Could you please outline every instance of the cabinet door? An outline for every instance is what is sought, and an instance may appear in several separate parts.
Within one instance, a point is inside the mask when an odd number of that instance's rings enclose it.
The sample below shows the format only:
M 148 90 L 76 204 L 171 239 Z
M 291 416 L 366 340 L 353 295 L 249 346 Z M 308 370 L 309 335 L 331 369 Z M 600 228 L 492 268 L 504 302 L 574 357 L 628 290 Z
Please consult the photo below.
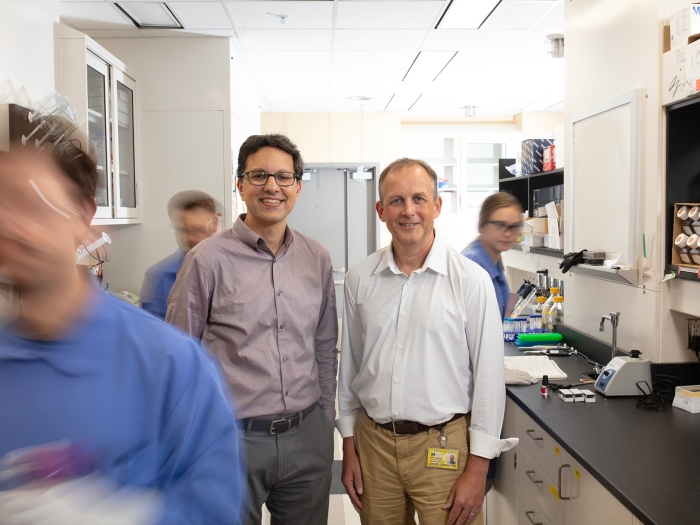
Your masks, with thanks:
M 518 469 L 519 447 L 514 448 L 501 454 L 497 461 L 496 476 L 492 490 L 488 493 L 486 503 L 487 507 L 488 525 L 512 525 L 517 522 L 518 476 Z M 502 437 L 510 437 L 504 433 Z
M 137 194 L 138 189 L 136 151 L 136 141 L 135 82 L 115 67 L 111 67 L 113 79 L 112 93 L 113 109 L 113 132 L 116 139 L 114 149 L 114 191 L 115 195 L 114 204 L 115 218 L 137 218 L 139 214 Z
M 569 456 L 568 461 L 562 468 L 562 487 L 560 491 L 560 496 L 565 502 L 565 525 L 589 525 L 593 523 L 600 525 L 632 525 L 635 517 L 609 492 L 580 465 Z
M 557 478 L 559 467 L 566 462 L 567 455 L 563 448 L 560 444 L 556 441 L 536 423 L 522 410 L 518 410 L 518 436 L 521 446 L 543 470 L 548 477 L 553 480 Z
M 98 178 L 95 195 L 95 199 L 97 207 L 95 218 L 113 218 L 112 203 L 113 199 L 111 171 L 111 145 L 109 105 L 109 66 L 89 52 L 86 57 L 87 79 L 87 117 L 88 137 L 92 145 L 96 161 Z

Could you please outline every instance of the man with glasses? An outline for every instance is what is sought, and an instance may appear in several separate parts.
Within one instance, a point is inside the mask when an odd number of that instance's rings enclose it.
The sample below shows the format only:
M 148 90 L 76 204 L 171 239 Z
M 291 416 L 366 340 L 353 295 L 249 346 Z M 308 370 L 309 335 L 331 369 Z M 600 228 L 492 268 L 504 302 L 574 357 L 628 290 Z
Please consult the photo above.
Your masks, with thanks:
M 144 277 L 141 292 L 142 305 L 143 309 L 162 319 L 166 318 L 168 297 L 175 282 L 176 276 L 185 255 L 200 242 L 212 236 L 217 231 L 218 223 L 215 201 L 211 196 L 195 189 L 176 193 L 169 201 L 167 207 L 169 217 L 171 221 L 171 230 L 174 234 L 179 248 L 172 254 L 149 268 Z
M 319 243 L 289 228 L 286 221 L 302 189 L 303 160 L 296 146 L 285 135 L 252 135 L 241 146 L 238 157 L 237 188 L 248 212 L 240 216 L 231 229 L 196 247 L 186 256 L 169 299 L 167 320 L 199 339 L 218 357 L 238 402 L 239 435 L 247 451 L 249 500 L 247 524 L 261 524 L 262 505 L 266 504 L 274 524 L 327 524 L 333 452 L 337 358 L 337 319 L 331 256 Z

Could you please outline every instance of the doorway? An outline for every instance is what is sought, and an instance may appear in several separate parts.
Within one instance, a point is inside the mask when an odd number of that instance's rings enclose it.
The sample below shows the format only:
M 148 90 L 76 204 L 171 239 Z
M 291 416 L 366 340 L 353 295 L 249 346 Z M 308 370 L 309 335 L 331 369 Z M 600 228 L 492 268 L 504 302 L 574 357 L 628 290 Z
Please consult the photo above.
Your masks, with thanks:
M 333 266 L 338 318 L 342 317 L 344 298 L 343 293 L 345 274 L 350 267 L 375 251 L 378 237 L 375 207 L 377 176 L 377 165 L 344 164 L 306 164 L 304 174 L 302 192 L 288 220 L 289 226 L 303 234 L 318 241 L 329 251 Z M 365 169 L 358 173 L 358 168 Z

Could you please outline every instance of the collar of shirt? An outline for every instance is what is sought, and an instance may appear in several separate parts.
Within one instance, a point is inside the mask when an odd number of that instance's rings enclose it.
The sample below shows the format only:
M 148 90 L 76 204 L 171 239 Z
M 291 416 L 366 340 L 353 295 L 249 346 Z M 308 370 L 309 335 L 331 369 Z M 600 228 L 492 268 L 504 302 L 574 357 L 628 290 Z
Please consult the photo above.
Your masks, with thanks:
M 43 361 L 63 373 L 74 376 L 89 375 L 96 372 L 98 368 L 94 362 L 95 357 L 88 354 L 87 349 L 99 351 L 100 341 L 95 341 L 94 347 L 76 343 L 83 340 L 88 333 L 95 330 L 95 326 L 100 323 L 100 315 L 106 295 L 94 284 L 91 288 L 84 308 L 72 325 L 66 328 L 63 334 L 52 340 L 36 340 L 17 335 L 17 325 L 16 321 L 0 329 L 0 360 Z
M 438 273 L 447 275 L 447 256 L 446 252 L 447 248 L 444 242 L 437 233 L 434 233 L 434 240 L 430 251 L 423 265 L 420 269 L 413 272 L 417 274 L 425 271 L 429 268 Z M 380 263 L 374 273 L 376 274 L 381 272 L 388 268 L 395 274 L 400 275 L 404 273 L 398 267 L 394 260 L 392 244 L 384 249 Z
M 495 264 L 484 248 L 479 239 L 475 239 L 463 253 L 465 255 L 469 254 L 473 260 L 488 272 L 489 276 L 492 280 L 498 277 L 502 273 L 500 268 L 501 264 L 500 261 Z
M 266 241 L 244 223 L 247 214 L 241 214 L 234 224 L 231 230 L 234 235 L 244 244 L 254 250 L 262 249 L 274 256 L 267 245 Z M 280 250 L 277 255 L 282 255 L 289 247 L 294 238 L 294 231 L 286 225 L 285 236 L 285 240 L 283 244 L 283 249 Z

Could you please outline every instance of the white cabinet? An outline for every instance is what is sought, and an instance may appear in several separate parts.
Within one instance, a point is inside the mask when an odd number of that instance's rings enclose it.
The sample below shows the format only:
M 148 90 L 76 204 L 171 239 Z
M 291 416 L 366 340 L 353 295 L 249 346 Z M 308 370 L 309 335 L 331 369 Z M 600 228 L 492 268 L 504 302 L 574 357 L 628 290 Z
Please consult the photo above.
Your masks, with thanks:
M 521 441 L 516 448 L 500 455 L 494 487 L 487 496 L 487 525 L 591 525 L 638 525 L 639 521 L 609 492 L 564 450 L 562 446 L 509 398 L 507 398 L 502 435 L 506 437 L 517 436 Z
M 138 111 L 137 78 L 121 61 L 84 34 L 65 26 L 61 26 L 60 93 L 71 100 L 76 109 L 87 117 L 81 129 L 91 142 L 97 163 L 98 181 L 95 197 L 97 208 L 93 224 L 127 224 L 141 222 L 141 186 L 138 158 Z

